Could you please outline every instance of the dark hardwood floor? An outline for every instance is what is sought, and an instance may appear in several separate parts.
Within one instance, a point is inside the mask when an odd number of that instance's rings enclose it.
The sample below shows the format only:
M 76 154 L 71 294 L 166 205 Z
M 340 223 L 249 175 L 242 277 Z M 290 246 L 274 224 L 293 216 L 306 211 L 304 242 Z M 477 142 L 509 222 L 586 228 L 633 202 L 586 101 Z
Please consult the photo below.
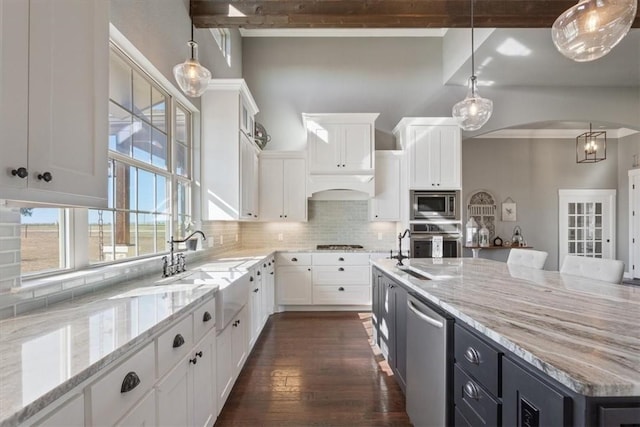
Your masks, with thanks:
M 375 354 L 370 342 L 370 313 L 342 312 L 290 312 L 273 315 L 265 327 L 216 422 L 215 427 L 238 426 L 411 426 L 405 410 L 405 399 L 388 366 L 380 354 Z

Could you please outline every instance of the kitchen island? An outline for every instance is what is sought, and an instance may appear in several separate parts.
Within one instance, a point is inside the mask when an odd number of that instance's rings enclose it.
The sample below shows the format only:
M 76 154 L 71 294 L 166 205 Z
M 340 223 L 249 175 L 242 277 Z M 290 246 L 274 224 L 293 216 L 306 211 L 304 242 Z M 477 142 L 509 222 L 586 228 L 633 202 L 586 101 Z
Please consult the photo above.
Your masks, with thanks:
M 393 260 L 381 259 L 372 261 L 373 266 L 407 291 L 453 318 L 457 328 L 481 339 L 501 354 L 563 394 L 563 405 L 568 405 L 569 420 L 557 424 L 592 425 L 597 417 L 594 412 L 620 406 L 635 417 L 640 411 L 640 287 L 608 284 L 604 282 L 482 259 L 460 258 L 456 259 L 411 259 L 401 271 Z M 501 400 L 510 380 L 498 365 L 497 374 L 501 382 L 495 392 L 496 404 L 507 410 L 507 402 Z M 507 417 L 502 417 L 505 426 L 512 423 Z M 457 353 L 466 349 L 451 349 Z M 452 357 L 452 363 L 460 358 Z

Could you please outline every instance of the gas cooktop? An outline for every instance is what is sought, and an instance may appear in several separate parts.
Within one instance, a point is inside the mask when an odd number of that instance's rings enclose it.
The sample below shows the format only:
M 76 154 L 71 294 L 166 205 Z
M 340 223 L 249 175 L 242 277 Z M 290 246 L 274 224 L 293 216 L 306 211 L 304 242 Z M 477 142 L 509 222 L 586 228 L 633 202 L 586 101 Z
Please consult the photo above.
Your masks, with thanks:
M 327 245 L 317 245 L 317 250 L 350 250 L 363 249 L 362 245 L 340 244 L 329 244 Z

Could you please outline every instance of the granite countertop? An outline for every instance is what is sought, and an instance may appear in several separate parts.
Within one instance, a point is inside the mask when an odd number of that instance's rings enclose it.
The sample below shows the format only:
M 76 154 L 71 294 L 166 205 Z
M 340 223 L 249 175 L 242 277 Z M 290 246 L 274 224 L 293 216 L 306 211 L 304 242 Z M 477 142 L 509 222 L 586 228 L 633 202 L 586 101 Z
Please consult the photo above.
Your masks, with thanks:
M 433 280 L 420 280 L 397 268 L 394 260 L 374 259 L 373 264 L 469 326 L 510 351 L 577 393 L 587 396 L 640 396 L 640 287 L 613 284 L 559 273 L 509 265 L 491 260 L 467 258 L 445 259 L 440 261 L 429 259 L 413 259 L 405 263 L 408 267 L 424 274 Z
M 136 280 L 17 317 L 0 321 L 0 426 L 15 425 L 27 419 L 131 350 L 147 344 L 151 338 L 193 307 L 213 296 L 219 286 L 223 287 L 243 274 L 251 267 L 273 252 L 268 250 L 240 250 L 192 265 L 188 272 L 160 280 L 157 276 Z M 179 283 L 200 270 L 205 270 L 213 280 L 193 280 L 189 283 Z

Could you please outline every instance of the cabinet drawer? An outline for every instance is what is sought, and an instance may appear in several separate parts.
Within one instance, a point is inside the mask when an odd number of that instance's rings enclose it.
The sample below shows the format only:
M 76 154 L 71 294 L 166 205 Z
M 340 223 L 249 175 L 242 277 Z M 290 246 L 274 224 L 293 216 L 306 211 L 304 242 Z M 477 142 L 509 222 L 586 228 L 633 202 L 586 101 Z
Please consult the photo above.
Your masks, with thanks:
M 194 310 L 193 317 L 194 343 L 198 341 L 215 325 L 215 298 L 212 298 L 196 309 Z
M 283 266 L 290 265 L 288 266 L 303 265 L 311 265 L 311 253 L 284 253 L 278 253 L 276 256 L 276 261 L 278 266 Z
M 335 253 L 314 253 L 312 256 L 313 265 L 324 265 L 328 266 L 339 265 L 361 265 L 368 266 L 370 257 L 369 253 Z
M 501 375 L 501 353 L 462 327 L 456 325 L 454 329 L 454 351 L 456 363 L 486 388 L 491 393 L 495 396 L 500 397 L 502 392 L 499 388 L 499 379 Z
M 154 345 L 152 342 L 108 373 L 90 387 L 91 417 L 91 425 L 112 425 L 138 402 L 146 392 L 151 389 L 155 381 L 155 358 Z M 139 381 L 135 380 L 136 376 Z
M 368 285 L 370 278 L 370 271 L 368 266 L 318 266 L 313 268 L 313 285 L 340 285 L 351 284 Z
M 479 384 L 479 383 L 470 377 L 456 364 L 454 371 L 454 401 L 456 408 L 469 423 L 474 426 L 495 426 L 500 424 L 501 405 L 484 389 Z
M 334 285 L 332 286 L 313 286 L 313 304 L 342 305 L 366 305 L 371 304 L 371 286 L 354 285 L 338 286 Z
M 182 358 L 188 353 L 193 346 L 194 342 L 193 337 L 193 332 L 192 315 L 189 315 L 180 321 L 168 330 L 158 337 L 158 378 L 162 377 Z

